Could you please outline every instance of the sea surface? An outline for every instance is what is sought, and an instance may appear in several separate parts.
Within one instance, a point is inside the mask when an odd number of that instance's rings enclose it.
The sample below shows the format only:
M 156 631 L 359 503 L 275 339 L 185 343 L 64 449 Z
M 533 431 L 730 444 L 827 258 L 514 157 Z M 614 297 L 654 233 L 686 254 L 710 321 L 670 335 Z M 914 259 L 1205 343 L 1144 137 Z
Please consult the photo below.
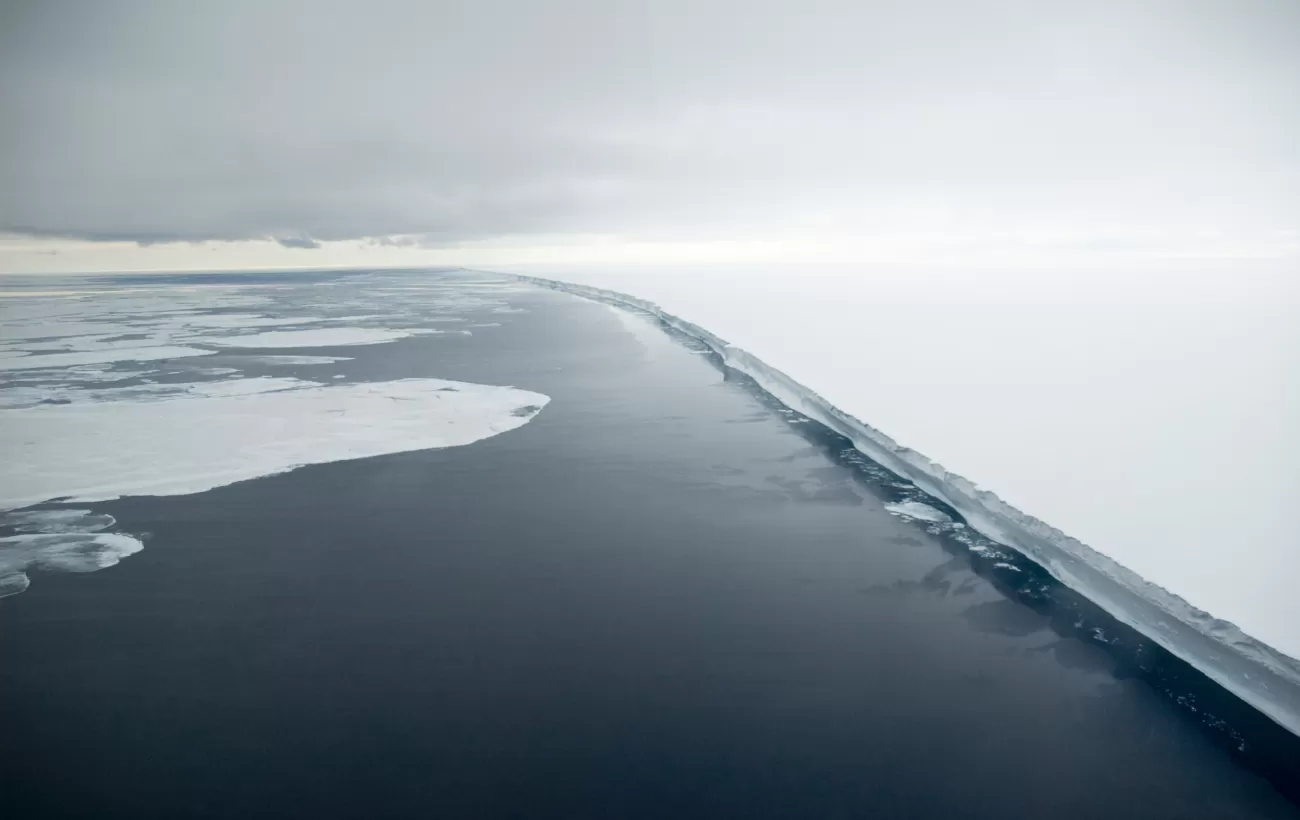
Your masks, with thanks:
M 93 573 L 28 568 L 29 589 L 0 599 L 0 817 L 9 818 L 1010 818 L 1300 818 L 1300 741 L 1013 554 L 972 534 L 955 515 L 854 452 L 845 440 L 773 401 L 694 342 L 640 315 L 501 278 L 452 272 L 3 279 L 0 321 L 67 298 L 88 306 L 134 292 L 125 321 L 165 309 L 177 288 L 192 314 L 263 317 L 263 326 L 234 318 L 220 333 L 265 333 L 277 318 L 337 312 L 332 328 L 444 329 L 371 344 L 236 349 L 204 334 L 153 340 L 218 352 L 154 365 L 122 360 L 71 376 L 0 370 L 0 388 L 48 407 L 96 390 L 256 378 L 300 379 L 339 387 L 419 378 L 515 388 L 550 398 L 501 432 L 457 446 L 318 463 L 198 492 L 40 506 L 108 516 L 144 547 Z M 329 357 L 336 361 L 295 364 L 268 356 Z M 84 469 L 103 469 L 111 442 Z

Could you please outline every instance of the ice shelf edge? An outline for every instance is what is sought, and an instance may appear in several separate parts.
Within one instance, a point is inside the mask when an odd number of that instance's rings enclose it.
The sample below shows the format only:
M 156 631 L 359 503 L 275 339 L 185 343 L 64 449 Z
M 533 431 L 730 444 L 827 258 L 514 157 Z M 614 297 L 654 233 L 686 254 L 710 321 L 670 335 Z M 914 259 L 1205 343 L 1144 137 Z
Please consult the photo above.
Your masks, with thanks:
M 746 375 L 782 404 L 814 419 L 849 439 L 858 451 L 958 511 L 979 533 L 1030 558 L 1062 583 L 1081 594 L 1110 614 L 1184 661 L 1292 733 L 1300 736 L 1300 662 L 1245 633 L 1232 623 L 1216 618 L 1050 525 L 1023 512 L 963 476 L 951 472 L 919 452 L 898 444 L 889 436 L 835 406 L 788 375 L 695 324 L 665 311 L 658 304 L 627 294 L 580 284 L 518 274 L 504 274 L 521 282 L 652 315 L 669 326 L 706 344 L 728 367 Z

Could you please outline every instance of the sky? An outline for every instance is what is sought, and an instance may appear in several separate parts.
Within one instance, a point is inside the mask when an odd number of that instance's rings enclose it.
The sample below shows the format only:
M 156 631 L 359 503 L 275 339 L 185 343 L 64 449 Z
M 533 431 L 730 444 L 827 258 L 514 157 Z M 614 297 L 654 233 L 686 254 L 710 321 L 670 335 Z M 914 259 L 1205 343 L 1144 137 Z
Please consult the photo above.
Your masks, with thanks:
M 977 259 L 1029 265 L 1115 259 L 1300 259 L 1300 4 L 1290 0 L 1066 2 L 863 2 L 476 0 L 472 2 L 77 2 L 9 0 L 0 10 L 0 272 L 446 264 L 717 263 L 819 259 L 848 264 L 925 264 Z

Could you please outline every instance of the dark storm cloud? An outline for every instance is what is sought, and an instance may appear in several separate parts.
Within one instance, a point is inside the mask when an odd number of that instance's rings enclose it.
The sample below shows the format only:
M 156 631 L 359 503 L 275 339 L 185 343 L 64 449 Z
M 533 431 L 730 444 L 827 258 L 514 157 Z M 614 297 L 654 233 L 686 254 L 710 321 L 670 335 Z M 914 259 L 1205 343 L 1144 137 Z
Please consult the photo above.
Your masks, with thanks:
M 9 2 L 0 11 L 0 230 L 141 242 L 268 237 L 295 248 L 333 239 L 413 234 L 432 244 L 525 233 L 608 232 L 654 237 L 739 236 L 775 229 L 885 230 L 945 220 L 1010 220 L 1051 211 L 1070 224 L 1125 218 L 1294 225 L 1300 207 L 1300 5 L 1290 2 L 971 3 L 967 2 L 499 2 L 476 2 L 258 3 Z

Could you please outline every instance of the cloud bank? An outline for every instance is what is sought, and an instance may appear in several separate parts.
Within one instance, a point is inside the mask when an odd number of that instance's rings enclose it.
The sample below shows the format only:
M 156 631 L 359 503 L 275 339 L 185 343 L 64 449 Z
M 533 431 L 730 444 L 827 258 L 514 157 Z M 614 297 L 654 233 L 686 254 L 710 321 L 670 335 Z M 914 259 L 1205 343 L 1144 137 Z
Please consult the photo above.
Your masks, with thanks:
M 313 248 L 323 241 L 395 237 L 427 247 L 519 235 L 612 234 L 648 241 L 797 236 L 1023 231 L 1047 237 L 1068 228 L 1084 243 L 1132 243 L 1149 234 L 1277 233 L 1300 225 L 1300 6 L 1288 0 L 1232 2 L 675 2 L 370 2 L 343 7 L 302 2 L 84 3 L 8 2 L 0 12 L 0 232 L 142 243 L 268 238 L 288 248 Z

